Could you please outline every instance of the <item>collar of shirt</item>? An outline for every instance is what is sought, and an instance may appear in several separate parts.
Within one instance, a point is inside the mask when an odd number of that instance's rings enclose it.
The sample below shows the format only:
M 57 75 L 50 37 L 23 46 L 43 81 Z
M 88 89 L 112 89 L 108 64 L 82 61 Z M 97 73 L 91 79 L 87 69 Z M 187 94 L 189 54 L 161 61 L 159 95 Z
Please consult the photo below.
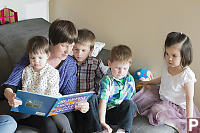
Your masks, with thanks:
M 107 75 L 111 78 L 110 79 L 117 81 L 121 83 L 122 83 L 122 80 L 120 79 L 118 79 L 113 76 L 111 71 L 109 71 Z M 123 81 L 127 81 L 128 77 L 129 79 L 130 73 L 129 73 L 125 76 L 127 77 L 121 78 L 125 80 Z
M 49 64 L 47 62 L 46 64 L 39 72 L 35 72 L 32 66 L 30 66 L 32 72 L 35 73 L 41 74 L 48 68 Z
M 92 61 L 93 57 L 92 56 L 88 56 L 86 60 L 81 64 L 81 66 L 87 64 L 93 64 L 93 59 Z M 77 61 L 75 57 L 74 58 L 74 54 L 73 57 L 75 60 L 78 66 L 79 66 Z

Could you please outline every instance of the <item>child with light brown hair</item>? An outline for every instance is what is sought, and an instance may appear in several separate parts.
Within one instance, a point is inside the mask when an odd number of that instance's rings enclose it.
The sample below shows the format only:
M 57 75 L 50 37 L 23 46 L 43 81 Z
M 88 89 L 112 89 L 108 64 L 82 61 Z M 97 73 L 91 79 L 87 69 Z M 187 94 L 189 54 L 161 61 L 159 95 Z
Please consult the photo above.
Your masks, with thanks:
M 105 68 L 103 63 L 102 60 L 95 57 L 90 56 L 94 48 L 94 45 L 96 37 L 95 36 L 93 32 L 87 29 L 81 29 L 79 30 L 78 31 L 78 38 L 73 48 L 73 53 L 74 57 L 77 62 L 78 69 L 77 76 L 77 92 L 84 92 L 93 90 L 97 91 L 98 87 L 98 83 L 105 73 Z
M 129 72 L 129 67 L 131 66 L 132 62 L 132 54 L 131 49 L 127 46 L 123 45 L 119 45 L 114 47 L 113 47 L 111 51 L 111 57 L 109 61 L 108 60 L 108 65 L 110 68 L 111 72 L 104 76 L 104 77 L 100 82 L 100 86 L 99 107 L 99 114 L 100 122 L 102 126 L 105 130 L 102 132 L 106 132 L 111 133 L 112 129 L 109 124 L 119 125 L 119 128 L 116 133 L 121 133 L 130 132 L 131 127 L 135 112 L 137 111 L 137 107 L 135 103 L 131 100 L 132 96 L 136 93 L 135 84 L 134 80 L 132 76 Z
M 50 65 L 47 62 L 48 59 L 50 55 L 50 53 L 48 41 L 45 37 L 41 36 L 33 36 L 28 42 L 26 50 L 29 57 L 29 60 L 30 64 L 23 70 L 22 77 L 22 90 L 25 91 L 40 94 L 44 95 L 53 96 L 57 97 L 62 96 L 59 92 L 59 79 L 60 79 L 58 70 L 54 68 Z

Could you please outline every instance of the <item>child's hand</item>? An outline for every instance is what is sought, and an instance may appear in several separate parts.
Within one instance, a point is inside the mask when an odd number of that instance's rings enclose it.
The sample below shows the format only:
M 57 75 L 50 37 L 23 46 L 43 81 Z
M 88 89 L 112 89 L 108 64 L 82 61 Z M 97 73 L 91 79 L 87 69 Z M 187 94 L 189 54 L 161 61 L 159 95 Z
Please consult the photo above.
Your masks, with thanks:
M 102 127 L 109 133 L 112 133 L 112 129 L 109 125 L 105 123 L 101 123 Z
M 135 112 L 134 117 L 134 119 L 137 115 L 137 112 Z
M 149 83 L 151 82 L 149 81 L 142 81 L 138 84 L 147 88 L 151 87 L 150 86 Z
M 143 87 L 147 87 L 148 88 L 149 87 L 148 82 L 149 81 L 142 81 L 138 83 L 136 87 L 136 90 L 137 92 L 143 88 Z
M 81 111 L 79 112 L 86 113 L 89 109 L 89 103 L 87 101 L 83 101 L 75 105 L 75 109 Z

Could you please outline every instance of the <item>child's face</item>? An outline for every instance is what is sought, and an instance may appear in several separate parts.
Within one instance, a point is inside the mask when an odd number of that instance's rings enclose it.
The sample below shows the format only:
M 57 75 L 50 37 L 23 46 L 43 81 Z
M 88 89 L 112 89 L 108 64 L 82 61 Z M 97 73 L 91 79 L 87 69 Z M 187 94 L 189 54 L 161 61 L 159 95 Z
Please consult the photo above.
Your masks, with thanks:
M 73 54 L 76 59 L 78 63 L 79 64 L 83 63 L 88 57 L 92 52 L 93 49 L 90 49 L 90 44 L 92 43 L 89 42 L 87 42 L 83 44 L 76 43 L 73 48 Z
M 177 67 L 181 66 L 181 56 L 180 52 L 182 44 L 175 44 L 177 45 L 173 45 L 169 47 L 166 47 L 165 50 L 165 60 L 169 68 L 170 67 Z
M 43 52 L 39 52 L 38 54 L 29 53 L 30 66 L 31 65 L 33 67 L 34 71 L 39 72 L 43 67 L 44 69 L 45 64 L 46 66 L 47 60 L 49 56 L 47 53 Z
M 112 62 L 108 61 L 108 65 L 111 69 L 112 74 L 115 78 L 119 79 L 123 78 L 127 76 L 129 70 L 130 64 L 129 62 L 114 61 Z

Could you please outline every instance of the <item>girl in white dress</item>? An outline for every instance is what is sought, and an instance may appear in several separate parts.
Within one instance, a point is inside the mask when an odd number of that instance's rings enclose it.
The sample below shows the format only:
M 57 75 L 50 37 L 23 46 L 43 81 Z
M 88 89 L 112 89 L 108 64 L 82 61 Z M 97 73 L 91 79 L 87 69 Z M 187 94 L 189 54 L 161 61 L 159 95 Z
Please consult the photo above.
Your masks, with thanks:
M 59 92 L 59 74 L 58 70 L 53 67 L 47 63 L 47 59 L 49 58 L 50 54 L 48 41 L 45 37 L 41 36 L 33 36 L 28 42 L 27 49 L 27 53 L 29 57 L 30 65 L 29 65 L 23 70 L 22 79 L 22 90 L 34 93 L 45 95 L 53 96 L 58 97 L 62 95 Z
M 150 124 L 155 125 L 166 124 L 171 126 L 181 133 L 186 133 L 187 125 L 187 118 L 199 117 L 199 113 L 196 107 L 195 109 L 193 104 L 194 88 L 194 84 L 196 80 L 194 72 L 191 70 L 189 66 L 192 62 L 192 46 L 189 37 L 182 33 L 176 32 L 172 32 L 167 35 L 164 48 L 165 48 L 164 54 L 164 58 L 165 62 L 162 69 L 161 77 L 150 81 L 145 81 L 141 83 L 145 84 L 160 84 L 159 92 L 155 90 L 155 88 L 146 88 L 142 90 L 136 95 L 134 99 L 138 106 L 139 113 L 148 116 Z

